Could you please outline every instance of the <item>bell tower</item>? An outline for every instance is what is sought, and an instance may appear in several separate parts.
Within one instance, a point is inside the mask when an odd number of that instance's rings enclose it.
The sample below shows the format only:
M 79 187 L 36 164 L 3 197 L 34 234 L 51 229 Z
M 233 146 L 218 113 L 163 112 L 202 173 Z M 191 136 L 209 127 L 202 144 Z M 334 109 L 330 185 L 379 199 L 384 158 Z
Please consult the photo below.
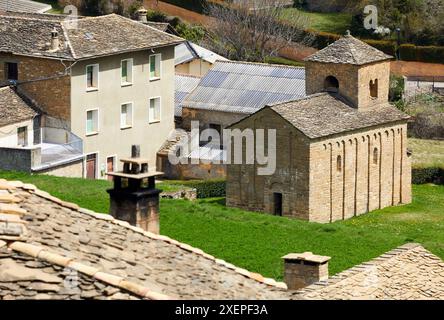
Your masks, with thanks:
M 390 61 L 393 57 L 388 55 L 369 45 L 355 38 L 347 31 L 346 35 L 329 46 L 306 58 L 306 91 L 307 95 L 323 92 L 329 92 L 333 94 L 339 94 L 350 106 L 359 110 L 366 110 L 388 102 L 390 70 Z

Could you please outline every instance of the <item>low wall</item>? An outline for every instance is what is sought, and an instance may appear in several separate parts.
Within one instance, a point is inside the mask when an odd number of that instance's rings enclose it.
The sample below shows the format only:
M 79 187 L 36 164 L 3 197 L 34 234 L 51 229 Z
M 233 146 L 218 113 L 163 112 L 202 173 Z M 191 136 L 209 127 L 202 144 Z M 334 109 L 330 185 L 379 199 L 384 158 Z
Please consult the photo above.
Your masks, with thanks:
M 169 161 L 167 155 L 158 155 L 157 162 L 159 170 L 164 173 L 163 177 L 168 179 L 179 180 L 201 180 L 225 178 L 226 176 L 226 164 L 209 164 L 205 163 L 193 164 L 184 164 L 172 165 Z
M 61 177 L 82 178 L 84 175 L 84 163 L 83 159 L 80 159 L 73 162 L 66 163 L 61 165 L 42 170 L 38 170 L 32 171 L 35 173 L 43 174 Z
M 41 148 L 35 148 L 31 149 L 27 148 L 6 148 L 2 147 L 0 150 L 0 170 L 11 170 L 18 171 L 31 172 L 31 168 L 41 163 Z

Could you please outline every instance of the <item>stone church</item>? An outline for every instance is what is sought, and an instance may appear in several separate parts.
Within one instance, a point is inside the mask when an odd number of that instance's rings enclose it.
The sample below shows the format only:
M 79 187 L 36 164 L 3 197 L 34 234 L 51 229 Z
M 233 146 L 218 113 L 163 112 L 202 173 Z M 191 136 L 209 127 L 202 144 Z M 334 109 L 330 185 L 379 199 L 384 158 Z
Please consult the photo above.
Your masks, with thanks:
M 377 209 L 411 202 L 411 160 L 407 148 L 407 122 L 410 117 L 388 103 L 391 57 L 348 34 L 336 42 L 306 59 L 306 98 L 267 106 L 231 126 L 231 129 L 276 129 L 276 169 L 273 175 L 257 175 L 258 164 L 227 164 L 227 205 L 252 210 L 317 222 L 326 223 L 350 218 Z M 269 150 L 266 141 L 265 150 Z M 247 149 L 244 143 L 243 152 Z

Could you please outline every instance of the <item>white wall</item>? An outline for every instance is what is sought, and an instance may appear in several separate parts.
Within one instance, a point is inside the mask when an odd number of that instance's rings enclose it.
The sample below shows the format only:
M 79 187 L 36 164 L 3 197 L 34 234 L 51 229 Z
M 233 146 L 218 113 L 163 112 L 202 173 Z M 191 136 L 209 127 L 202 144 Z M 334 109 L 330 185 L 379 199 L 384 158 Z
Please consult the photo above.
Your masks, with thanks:
M 14 124 L 0 127 L 0 147 L 11 147 L 13 148 L 18 147 L 18 142 L 17 129 L 20 127 L 27 127 L 28 133 L 28 147 L 32 147 L 34 143 L 33 120 L 28 120 Z

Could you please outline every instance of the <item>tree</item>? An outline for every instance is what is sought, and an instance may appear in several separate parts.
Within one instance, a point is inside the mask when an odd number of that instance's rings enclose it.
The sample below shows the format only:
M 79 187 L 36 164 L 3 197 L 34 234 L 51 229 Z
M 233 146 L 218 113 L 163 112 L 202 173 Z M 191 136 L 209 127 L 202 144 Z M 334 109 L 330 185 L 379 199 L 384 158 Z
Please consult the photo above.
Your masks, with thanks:
M 292 17 L 292 23 L 284 22 L 281 18 L 283 0 L 257 0 L 255 1 L 246 1 L 238 2 L 234 5 L 225 5 L 209 3 L 206 9 L 208 15 L 212 17 L 208 31 L 207 44 L 215 51 L 233 60 L 256 61 L 264 62 L 267 57 L 277 55 L 280 50 L 296 42 L 304 44 L 308 44 L 311 38 L 305 30 L 308 25 L 308 19 L 298 12 Z

